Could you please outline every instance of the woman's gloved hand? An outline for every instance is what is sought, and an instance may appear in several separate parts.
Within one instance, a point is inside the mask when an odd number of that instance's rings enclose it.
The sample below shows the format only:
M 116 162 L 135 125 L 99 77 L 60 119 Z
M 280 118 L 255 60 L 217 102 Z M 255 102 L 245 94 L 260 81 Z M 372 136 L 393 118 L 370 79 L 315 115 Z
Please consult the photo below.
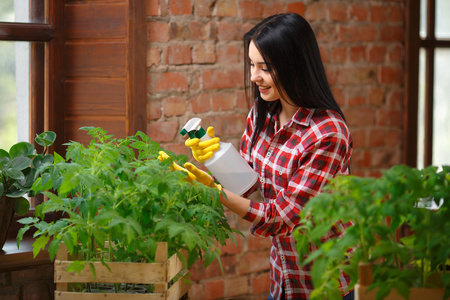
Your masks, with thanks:
M 213 156 L 214 152 L 220 149 L 220 143 L 219 145 L 220 139 L 215 136 L 214 128 L 211 125 L 207 130 L 207 134 L 212 139 L 205 141 L 200 141 L 200 139 L 196 138 L 186 140 L 185 145 L 191 148 L 194 158 L 198 161 L 203 163 L 204 162 Z
M 174 162 L 170 168 L 173 171 L 178 170 L 176 171 L 181 171 L 186 172 L 188 176 L 185 179 L 189 182 L 196 181 L 212 188 L 216 188 L 220 191 L 222 190 L 222 186 L 215 183 L 213 179 L 210 175 L 203 171 L 199 169 L 193 164 L 188 162 L 184 164 L 184 168 Z M 170 157 L 169 155 L 163 151 L 160 150 L 158 160 L 162 161 Z

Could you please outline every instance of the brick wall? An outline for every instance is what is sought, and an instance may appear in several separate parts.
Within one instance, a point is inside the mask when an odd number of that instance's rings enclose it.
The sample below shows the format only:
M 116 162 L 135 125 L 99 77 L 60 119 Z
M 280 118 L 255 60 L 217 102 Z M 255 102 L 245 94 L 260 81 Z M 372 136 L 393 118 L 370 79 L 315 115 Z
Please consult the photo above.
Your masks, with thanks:
M 177 154 L 189 154 L 183 139 L 178 133 L 187 120 L 195 116 L 202 118 L 204 126 L 213 125 L 218 136 L 224 141 L 231 142 L 238 146 L 248 110 L 243 91 L 243 56 L 242 37 L 244 33 L 265 17 L 275 13 L 294 12 L 301 14 L 310 22 L 317 36 L 329 80 L 336 98 L 344 112 L 354 139 L 354 147 L 352 169 L 353 174 L 365 176 L 378 176 L 381 170 L 401 162 L 404 43 L 404 0 L 330 0 L 312 1 L 267 0 L 257 1 L 229 0 L 193 0 L 189 1 L 169 0 L 147 0 L 148 30 L 148 121 L 147 134 Z M 223 275 L 217 263 L 205 269 L 199 263 L 193 268 L 191 299 L 266 299 L 269 286 L 269 239 L 255 238 L 249 234 L 249 225 L 229 212 L 230 223 L 244 233 L 246 238 L 237 237 L 237 246 L 230 245 L 222 249 Z

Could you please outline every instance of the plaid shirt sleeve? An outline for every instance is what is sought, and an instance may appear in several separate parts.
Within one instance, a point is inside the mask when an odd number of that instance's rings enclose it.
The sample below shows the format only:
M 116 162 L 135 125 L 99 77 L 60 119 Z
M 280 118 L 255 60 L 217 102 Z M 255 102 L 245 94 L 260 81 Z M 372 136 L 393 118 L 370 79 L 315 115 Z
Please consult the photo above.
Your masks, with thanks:
M 261 134 L 252 153 L 252 158 L 248 157 L 247 152 L 243 151 L 244 157 L 252 162 L 256 171 L 260 174 L 260 181 L 264 202 L 262 203 L 252 202 L 246 216 L 244 218 L 253 223 L 252 233 L 261 236 L 287 236 L 291 234 L 299 221 L 299 214 L 309 199 L 318 194 L 329 180 L 337 174 L 347 172 L 348 165 L 351 149 L 351 140 L 345 123 L 333 113 L 326 111 L 317 114 L 312 110 L 304 113 L 302 118 L 296 113 L 298 122 L 293 122 L 285 128 L 271 134 L 269 122 L 265 132 Z M 250 140 L 253 117 L 249 117 L 246 132 L 243 141 L 245 146 L 245 139 Z

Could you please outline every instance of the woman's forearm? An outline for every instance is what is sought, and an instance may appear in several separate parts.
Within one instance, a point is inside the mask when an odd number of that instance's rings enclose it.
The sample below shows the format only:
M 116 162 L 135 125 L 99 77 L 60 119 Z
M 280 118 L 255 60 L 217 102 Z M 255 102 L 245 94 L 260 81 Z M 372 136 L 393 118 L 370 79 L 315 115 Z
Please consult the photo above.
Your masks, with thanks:
M 238 195 L 228 190 L 224 189 L 223 190 L 227 197 L 226 197 L 222 195 L 220 197 L 220 201 L 222 205 L 223 205 L 241 217 L 243 217 L 246 215 L 250 205 L 251 200 L 241 197 Z

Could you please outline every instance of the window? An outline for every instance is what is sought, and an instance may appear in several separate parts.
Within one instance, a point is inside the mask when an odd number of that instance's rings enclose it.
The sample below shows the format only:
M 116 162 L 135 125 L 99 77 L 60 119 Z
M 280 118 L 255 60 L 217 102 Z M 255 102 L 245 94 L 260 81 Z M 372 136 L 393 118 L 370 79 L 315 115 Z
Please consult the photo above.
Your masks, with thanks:
M 450 2 L 446 0 L 423 0 L 417 1 L 409 0 L 407 7 L 408 16 L 407 21 L 408 34 L 407 39 L 405 96 L 405 132 L 404 155 L 406 164 L 420 168 L 430 165 L 450 165 L 450 100 L 448 96 L 450 92 L 450 73 L 446 70 L 450 64 L 450 20 L 446 17 L 450 12 Z
M 8 149 L 11 145 L 19 141 L 28 141 L 34 144 L 34 136 L 46 130 L 54 130 L 58 121 L 49 117 L 54 109 L 53 99 L 58 96 L 58 81 L 53 74 L 58 74 L 58 59 L 49 60 L 51 53 L 57 51 L 58 47 L 57 30 L 60 26 L 56 17 L 61 7 L 55 0 L 36 0 L 24 1 L 2 0 L 0 8 L 0 87 L 4 92 L 0 100 L 1 109 L 0 116 L 0 147 Z

